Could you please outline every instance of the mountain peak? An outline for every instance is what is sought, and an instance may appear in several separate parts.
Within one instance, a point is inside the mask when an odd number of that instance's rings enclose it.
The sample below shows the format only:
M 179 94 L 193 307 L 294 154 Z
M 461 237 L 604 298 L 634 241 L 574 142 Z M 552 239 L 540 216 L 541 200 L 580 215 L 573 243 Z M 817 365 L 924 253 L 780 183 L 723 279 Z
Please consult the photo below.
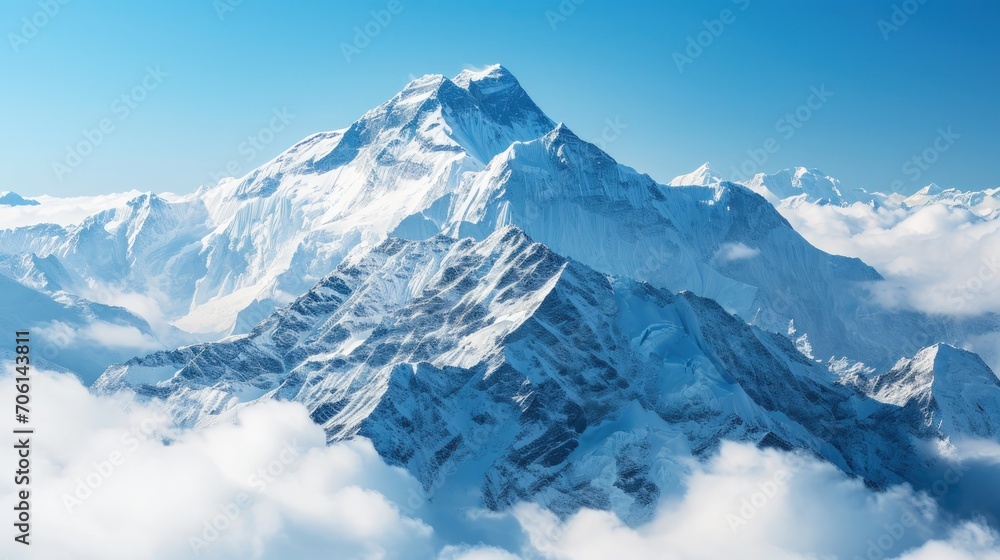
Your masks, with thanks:
M 127 206 L 134 208 L 140 208 L 146 206 L 158 206 L 167 203 L 163 199 L 151 191 L 142 193 L 128 201 Z
M 719 174 L 714 171 L 709 162 L 706 162 L 697 169 L 687 174 L 678 176 L 669 182 L 667 186 L 709 186 L 721 183 L 724 179 Z
M 948 373 L 951 378 L 953 373 L 965 378 L 981 377 L 988 382 L 1000 385 L 1000 382 L 977 354 L 961 349 L 945 343 L 939 343 L 924 349 L 917 353 L 913 360 L 915 364 L 920 364 L 932 368 L 936 377 L 940 377 L 943 373 Z
M 915 194 L 928 195 L 933 195 L 942 194 L 946 190 L 935 183 L 931 183 L 916 192 Z
M 571 142 L 579 141 L 579 137 L 563 123 L 559 122 L 552 130 L 545 134 L 544 138 L 547 143 L 551 143 L 556 141 Z
M 35 206 L 41 203 L 31 199 L 25 199 L 15 192 L 9 191 L 2 191 L 0 194 L 0 206 Z
M 500 64 L 493 64 L 477 70 L 469 68 L 463 70 L 451 80 L 464 89 L 468 89 L 473 83 L 484 82 L 517 83 L 516 77 Z
M 901 406 L 915 399 L 919 401 L 964 392 L 975 386 L 1000 386 L 1000 381 L 978 355 L 944 343 L 940 343 L 921 349 L 911 358 L 903 358 L 888 372 L 877 379 L 874 385 L 874 395 L 877 400 Z
M 900 360 L 890 371 L 878 377 L 872 387 L 871 396 L 881 402 L 913 410 L 918 422 L 926 428 L 939 431 L 945 435 L 953 433 L 969 434 L 984 437 L 994 437 L 1000 420 L 1000 399 L 998 395 L 1000 381 L 978 355 L 946 344 L 936 344 L 919 351 L 913 358 Z
M 827 175 L 820 170 L 803 167 L 795 167 L 790 169 L 785 169 L 773 174 L 759 173 L 743 184 L 773 203 L 779 202 L 792 197 L 802 197 L 805 201 L 820 204 L 831 204 L 842 205 L 850 202 L 845 199 L 840 187 L 840 182 L 836 179 Z

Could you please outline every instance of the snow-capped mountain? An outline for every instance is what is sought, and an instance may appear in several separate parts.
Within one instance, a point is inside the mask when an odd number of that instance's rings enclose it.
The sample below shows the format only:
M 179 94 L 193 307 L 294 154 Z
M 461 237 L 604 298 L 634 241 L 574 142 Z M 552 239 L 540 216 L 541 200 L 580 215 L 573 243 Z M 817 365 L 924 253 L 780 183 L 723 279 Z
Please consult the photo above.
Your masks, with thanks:
M 996 439 L 1000 391 L 995 374 L 973 354 L 937 343 L 958 341 L 968 334 L 949 322 L 926 323 L 916 311 L 890 311 L 874 305 L 869 295 L 884 283 L 881 274 L 860 260 L 824 253 L 798 234 L 772 203 L 783 192 L 806 206 L 839 207 L 847 202 L 837 181 L 811 170 L 756 177 L 750 188 L 721 180 L 708 165 L 665 186 L 616 160 L 545 115 L 508 71 L 496 66 L 449 77 L 422 76 L 346 129 L 312 135 L 247 175 L 183 196 L 138 193 L 89 201 L 87 216 L 59 211 L 59 224 L 35 219 L 61 203 L 46 198 L 19 226 L 0 231 L 0 279 L 11 299 L 46 311 L 33 331 L 72 333 L 66 360 L 82 344 L 136 343 L 115 355 L 84 356 L 93 363 L 115 361 L 92 386 L 98 392 L 132 391 L 139 400 L 161 399 L 181 424 L 202 426 L 223 420 L 254 401 L 281 399 L 302 402 L 332 442 L 365 435 L 387 462 L 407 468 L 437 501 L 500 510 L 527 499 L 565 515 L 586 506 L 613 511 L 632 524 L 648 519 L 655 503 L 726 439 L 817 455 L 875 487 L 905 482 L 928 489 L 940 467 L 928 444 L 974 437 Z M 212 341 L 159 350 L 180 335 L 174 326 Z M 154 310 L 156 324 L 97 301 Z
M 774 174 L 758 173 L 748 180 L 737 181 L 775 205 L 806 202 L 818 204 L 828 204 L 843 205 L 863 200 L 868 201 L 871 197 L 862 190 L 844 190 L 837 179 L 826 175 L 819 170 L 797 167 L 792 169 L 782 170 Z M 720 184 L 727 180 L 715 171 L 707 162 L 693 172 L 676 177 L 667 184 L 671 186 L 706 186 Z
M 876 308 L 885 306 L 915 310 L 920 314 L 911 317 L 915 324 L 937 323 L 940 327 L 930 333 L 922 328 L 908 328 L 910 334 L 921 338 L 921 346 L 942 340 L 978 352 L 995 368 L 1000 367 L 1000 354 L 996 342 L 1000 336 L 1000 234 L 1000 189 L 965 191 L 931 184 L 911 194 L 869 192 L 863 189 L 845 189 L 833 178 L 821 184 L 836 187 L 843 195 L 840 199 L 791 193 L 788 198 L 778 198 L 779 189 L 764 192 L 781 215 L 813 245 L 830 253 L 859 258 L 878 269 L 886 281 L 872 285 L 875 304 L 870 313 L 881 314 Z M 798 168 L 771 176 L 757 177 L 753 188 L 780 183 L 776 178 L 794 176 L 802 170 Z M 911 354 L 916 350 L 911 344 L 906 353 Z
M 804 202 L 839 205 L 850 204 L 859 200 L 857 196 L 862 193 L 845 190 L 837 179 L 826 175 L 817 170 L 798 167 L 793 169 L 780 171 L 774 174 L 759 173 L 744 183 L 747 187 L 773 203 L 791 204 Z
M 346 129 L 312 135 L 241 179 L 230 179 L 188 196 L 165 198 L 146 193 L 73 225 L 36 224 L 0 232 L 0 252 L 56 257 L 67 269 L 108 290 L 151 297 L 164 318 L 183 330 L 210 339 L 223 334 L 246 332 L 274 309 L 294 300 L 358 247 L 373 248 L 390 235 L 420 240 L 438 233 L 480 239 L 508 225 L 518 226 L 534 239 L 601 272 L 634 278 L 675 292 L 685 290 L 717 300 L 727 310 L 763 328 L 783 332 L 791 320 L 808 336 L 817 357 L 846 356 L 885 367 L 912 350 L 906 329 L 913 317 L 856 312 L 868 306 L 868 288 L 882 279 L 878 272 L 856 259 L 831 256 L 810 246 L 764 199 L 733 183 L 712 183 L 707 167 L 699 175 L 709 186 L 664 186 L 624 165 L 546 117 L 508 71 L 498 65 L 479 72 L 465 71 L 451 79 L 436 75 L 421 77 Z M 956 343 L 945 329 L 936 329 L 931 338 Z
M 4 312 L 3 324 L 11 330 L 30 330 L 40 350 L 34 357 L 45 366 L 74 372 L 87 383 L 94 380 L 109 364 L 157 349 L 169 348 L 198 340 L 172 327 L 151 325 L 140 316 L 121 306 L 95 301 L 100 294 L 92 291 L 84 279 L 65 267 L 55 255 L 42 257 L 30 254 L 0 254 L 0 307 Z
M 963 434 L 996 439 L 1000 433 L 1000 395 L 997 391 L 1000 382 L 978 356 L 943 344 L 939 344 L 922 350 L 911 359 L 903 359 L 888 372 L 871 380 L 869 394 L 878 401 L 901 407 L 930 431 L 951 435 Z
M 779 208 L 792 208 L 806 204 L 842 206 L 846 207 L 858 203 L 879 208 L 912 210 L 936 204 L 969 210 L 981 218 L 994 219 L 1000 214 L 1000 188 L 966 191 L 954 188 L 943 188 L 933 183 L 922 188 L 911 195 L 894 192 L 871 191 L 861 187 L 844 187 L 839 180 L 815 169 L 796 167 L 771 174 L 759 173 L 750 179 L 738 182 L 754 191 Z M 706 163 L 692 173 L 679 176 L 671 181 L 669 185 L 708 185 L 723 182 L 722 178 L 711 170 L 710 164 Z
M 25 199 L 15 192 L 7 191 L 2 191 L 0 194 L 0 206 L 36 206 L 41 203 L 31 199 Z
M 932 183 L 909 196 L 903 197 L 899 195 L 892 197 L 887 197 L 883 204 L 890 207 L 895 206 L 913 209 L 938 204 L 957 209 L 966 209 L 984 220 L 994 220 L 1000 217 L 1000 188 L 986 189 L 979 191 L 964 191 L 953 188 L 944 189 Z
M 668 182 L 668 186 L 710 186 L 722 183 L 725 179 L 714 171 L 709 162 L 707 162 L 691 173 L 678 176 Z
M 1000 383 L 975 356 L 943 346 L 930 347 L 864 387 L 846 382 L 795 349 L 791 339 L 745 324 L 710 300 L 687 293 L 677 295 L 630 279 L 610 277 L 562 256 L 513 227 L 503 227 L 479 241 L 440 236 L 421 241 L 390 239 L 371 250 L 356 251 L 311 290 L 270 316 L 247 335 L 152 355 L 110 368 L 95 385 L 96 391 L 134 390 L 141 399 L 161 398 L 182 424 L 209 424 L 254 400 L 276 398 L 303 402 L 333 442 L 359 434 L 371 439 L 382 457 L 411 471 L 437 499 L 463 506 L 502 509 L 529 499 L 566 515 L 584 506 L 612 510 L 631 523 L 646 520 L 659 496 L 674 489 L 693 457 L 704 457 L 725 439 L 807 451 L 879 486 L 907 481 L 920 488 L 932 484 L 934 460 L 921 452 L 921 441 L 941 437 L 992 436 L 998 425 Z

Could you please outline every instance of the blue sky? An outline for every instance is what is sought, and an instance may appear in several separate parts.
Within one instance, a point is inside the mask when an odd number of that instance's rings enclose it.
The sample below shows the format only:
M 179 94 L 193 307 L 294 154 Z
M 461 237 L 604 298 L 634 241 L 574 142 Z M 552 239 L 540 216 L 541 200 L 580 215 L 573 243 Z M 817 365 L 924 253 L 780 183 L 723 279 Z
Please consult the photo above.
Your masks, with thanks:
M 3 133 L 0 137 L 0 188 L 28 195 L 101 193 L 131 189 L 185 192 L 211 182 L 229 167 L 240 176 L 311 132 L 342 128 L 401 89 L 413 74 L 454 74 L 465 67 L 500 62 L 512 71 L 544 111 L 588 140 L 604 137 L 606 149 L 619 160 L 664 182 L 709 160 L 724 175 L 800 165 L 819 168 L 850 186 L 911 191 L 932 181 L 949 187 L 980 188 L 1000 186 L 996 168 L 1000 45 L 994 29 L 1000 9 L 996 3 L 940 0 L 875 1 L 727 0 L 623 3 L 600 0 L 542 0 L 502 3 L 444 1 L 288 2 L 237 0 L 126 3 L 37 0 L 0 3 Z M 356 27 L 376 31 L 369 41 L 356 40 Z M 357 48 L 345 57 L 344 43 Z

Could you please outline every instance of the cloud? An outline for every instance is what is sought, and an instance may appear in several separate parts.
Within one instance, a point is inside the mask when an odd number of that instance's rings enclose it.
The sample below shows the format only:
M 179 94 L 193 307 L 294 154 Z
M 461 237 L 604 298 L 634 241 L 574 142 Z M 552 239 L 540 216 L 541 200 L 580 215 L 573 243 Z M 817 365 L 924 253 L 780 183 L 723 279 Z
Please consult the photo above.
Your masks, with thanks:
M 0 206 L 0 221 L 5 227 L 14 228 L 46 223 L 57 224 L 65 226 L 82 223 L 86 218 L 101 211 L 122 206 L 130 200 L 144 193 L 136 190 L 126 192 L 92 196 L 70 197 L 57 197 L 44 195 L 33 198 L 41 204 L 36 206 Z M 170 200 L 178 198 L 170 193 L 163 193 L 161 197 Z
M 366 439 L 326 447 L 324 431 L 311 422 L 303 406 L 273 401 L 241 410 L 233 423 L 222 423 L 199 431 L 178 431 L 169 427 L 165 415 L 153 408 L 132 405 L 127 411 L 122 399 L 92 396 L 74 377 L 35 372 L 33 391 L 32 507 L 33 525 L 31 548 L 13 542 L 9 535 L 0 542 L 0 554 L 20 558 L 134 559 L 225 558 L 326 558 L 335 550 L 339 558 L 392 558 L 433 557 L 430 526 L 401 514 L 395 503 L 403 501 L 416 482 L 404 471 L 384 464 Z M 0 504 L 14 504 L 13 477 L 4 477 L 0 485 Z M 13 402 L 12 380 L 5 377 L 1 399 Z M 9 462 L 13 453 L 5 453 L 1 460 Z M 12 464 L 4 464 L 4 472 L 13 472 Z
M 505 550 L 493 547 L 477 547 L 448 545 L 442 551 L 439 556 L 439 560 L 519 560 L 520 557 Z
M 1000 560 L 1000 551 L 997 534 L 981 524 L 973 523 L 966 523 L 952 532 L 948 539 L 943 541 L 938 540 L 930 541 L 915 550 L 902 555 L 899 560 Z
M 725 262 L 748 259 L 755 257 L 761 252 L 758 249 L 750 247 L 742 243 L 724 243 L 715 254 L 715 258 Z
M 137 352 L 150 351 L 160 349 L 161 345 L 153 338 L 133 326 L 119 325 L 97 320 L 79 327 L 75 327 L 63 321 L 55 320 L 35 327 L 34 330 L 47 339 L 53 341 L 59 341 L 60 345 L 69 346 L 75 344 L 94 344 L 104 347 L 132 350 Z
M 72 376 L 35 372 L 32 392 L 32 521 L 31 548 L 15 544 L 10 537 L 0 540 L 0 554 L 19 558 L 132 559 L 231 558 L 270 559 L 297 558 L 444 560 L 586 559 L 815 558 L 995 558 L 1000 550 L 996 534 L 983 522 L 968 519 L 956 524 L 931 499 L 902 485 L 877 493 L 825 462 L 808 457 L 725 442 L 714 459 L 694 467 L 681 488 L 663 502 L 649 523 L 631 528 L 606 511 L 583 510 L 563 521 L 538 505 L 522 504 L 505 513 L 458 512 L 452 503 L 432 501 L 415 512 L 404 506 L 420 485 L 406 471 L 386 464 L 365 438 L 327 446 L 325 435 L 299 404 L 268 401 L 239 409 L 230 419 L 195 431 L 174 428 L 156 406 L 140 406 L 125 397 L 94 396 Z M 996 465 L 1000 447 L 992 441 L 951 449 L 954 460 Z M 0 504 L 14 504 L 13 478 L 1 477 Z M 12 379 L 1 377 L 0 402 L 13 400 Z M 0 468 L 12 473 L 12 453 L 2 453 Z
M 848 207 L 808 204 L 778 208 L 782 214 L 810 243 L 827 252 L 860 258 L 877 269 L 887 280 L 877 286 L 876 295 L 885 306 L 911 308 L 922 312 L 956 315 L 975 315 L 989 311 L 1000 312 L 1000 220 L 985 220 L 968 210 L 936 203 L 914 209 L 881 207 L 877 208 L 858 203 Z
M 941 531 L 935 504 L 928 498 L 901 486 L 879 493 L 872 492 L 859 480 L 851 479 L 828 463 L 770 450 L 762 451 L 747 445 L 724 443 L 717 457 L 690 476 L 683 497 L 663 504 L 652 522 L 639 528 L 629 528 L 605 512 L 583 511 L 560 525 L 553 516 L 532 505 L 521 506 L 515 513 L 534 548 L 547 559 L 568 559 L 581 560 L 620 557 L 642 560 L 663 558 L 665 553 L 676 559 L 727 558 L 840 558 L 865 557 L 868 547 L 879 548 L 878 558 L 886 558 L 923 543 Z

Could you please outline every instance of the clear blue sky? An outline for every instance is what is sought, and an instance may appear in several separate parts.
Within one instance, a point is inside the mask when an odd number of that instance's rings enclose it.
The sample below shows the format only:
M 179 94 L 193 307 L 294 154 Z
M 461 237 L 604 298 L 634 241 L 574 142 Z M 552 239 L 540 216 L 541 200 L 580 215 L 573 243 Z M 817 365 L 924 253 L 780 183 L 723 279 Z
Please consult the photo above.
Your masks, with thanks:
M 4 132 L 0 137 L 0 188 L 28 195 L 100 193 L 130 189 L 185 192 L 210 181 L 232 161 L 241 175 L 312 132 L 344 127 L 403 87 L 412 74 L 454 74 L 466 67 L 502 62 L 549 115 L 590 140 L 608 131 L 608 120 L 626 125 L 606 148 L 616 158 L 664 182 L 709 160 L 726 175 L 775 138 L 765 162 L 747 166 L 770 172 L 797 164 L 821 169 L 851 186 L 913 190 L 929 182 L 968 188 L 998 187 L 999 73 L 998 3 L 942 0 L 908 1 L 699 0 L 624 3 L 601 0 L 538 0 L 502 3 L 404 0 L 386 25 L 373 23 L 372 10 L 386 10 L 390 2 L 267 2 L 263 0 L 124 2 L 72 0 L 47 17 L 37 0 L 0 3 L 0 69 L 3 79 L 0 95 Z M 678 69 L 675 54 L 727 10 L 732 10 L 717 37 L 702 33 L 703 50 Z M 780 118 L 810 101 L 811 88 L 823 86 L 834 95 L 821 104 L 816 97 L 801 128 L 776 127 Z M 82 131 L 99 128 L 103 120 L 109 131 L 81 161 L 71 161 L 66 146 L 89 142 Z M 939 127 L 960 136 L 942 143 L 917 173 L 903 164 L 934 146 Z M 355 26 L 379 32 L 347 61 L 342 44 L 355 41 Z M 897 29 L 879 28 L 879 20 L 891 21 L 894 4 L 912 11 Z M 273 123 L 283 128 L 257 147 L 241 144 Z M 273 111 L 285 108 L 295 117 L 286 125 L 272 119 Z M 72 163 L 59 179 L 52 162 Z M 139 100 L 120 100 L 136 87 Z M 148 66 L 168 75 L 147 77 Z M 34 31 L 21 18 L 42 22 Z M 220 6 L 236 4 L 219 18 Z

